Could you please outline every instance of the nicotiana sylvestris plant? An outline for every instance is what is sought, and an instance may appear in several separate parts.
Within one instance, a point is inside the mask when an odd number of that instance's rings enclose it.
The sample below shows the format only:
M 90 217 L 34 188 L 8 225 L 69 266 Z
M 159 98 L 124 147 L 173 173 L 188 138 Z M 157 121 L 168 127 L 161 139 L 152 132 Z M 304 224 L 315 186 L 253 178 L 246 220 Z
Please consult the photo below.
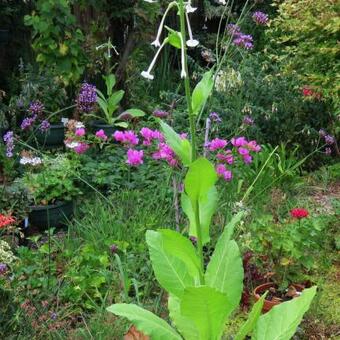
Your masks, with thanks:
M 106 309 L 118 316 L 125 317 L 134 323 L 138 329 L 153 339 L 217 340 L 221 338 L 227 320 L 240 303 L 243 285 L 243 267 L 239 248 L 232 236 L 235 227 L 243 217 L 242 211 L 235 215 L 225 228 L 216 245 L 209 262 L 205 268 L 204 261 L 203 246 L 210 241 L 209 230 L 212 217 L 217 208 L 218 194 L 216 188 L 217 176 L 213 165 L 205 158 L 196 156 L 195 125 L 196 117 L 203 108 L 208 97 L 212 91 L 214 79 L 212 71 L 207 72 L 191 93 L 188 75 L 187 58 L 185 41 L 187 27 L 189 32 L 189 47 L 194 46 L 188 16 L 194 9 L 189 2 L 178 0 L 170 3 L 161 22 L 157 37 L 153 44 L 159 48 L 148 70 L 142 75 L 152 80 L 151 71 L 162 48 L 167 42 L 181 50 L 182 68 L 181 75 L 184 79 L 191 133 L 191 142 L 181 138 L 170 126 L 163 122 L 160 123 L 167 142 L 188 169 L 184 182 L 184 192 L 181 198 L 182 208 L 190 223 L 189 234 L 198 240 L 195 248 L 190 240 L 179 233 L 169 229 L 149 230 L 145 233 L 154 272 L 159 283 L 168 293 L 168 304 L 170 324 L 149 311 L 133 304 L 114 304 Z M 247 320 L 234 338 L 240 340 L 249 335 L 256 340 L 290 339 L 294 334 L 305 313 L 308 309 L 316 292 L 316 286 L 304 290 L 300 297 L 276 306 L 265 315 L 261 315 L 265 295 L 254 305 Z M 159 40 L 164 23 L 164 18 L 172 8 L 177 9 L 180 19 L 180 33 L 168 28 L 169 33 L 161 45 Z

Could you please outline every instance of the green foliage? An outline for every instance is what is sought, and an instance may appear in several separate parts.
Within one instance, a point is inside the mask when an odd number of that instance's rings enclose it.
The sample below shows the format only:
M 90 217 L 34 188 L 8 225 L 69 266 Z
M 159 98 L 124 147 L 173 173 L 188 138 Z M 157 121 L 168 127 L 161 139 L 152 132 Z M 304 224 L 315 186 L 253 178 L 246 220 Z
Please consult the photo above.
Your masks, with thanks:
M 305 289 L 300 297 L 278 305 L 273 308 L 266 314 L 260 317 L 257 322 L 252 339 L 257 340 L 270 340 L 274 339 L 283 340 L 289 340 L 294 334 L 303 317 L 304 313 L 308 310 L 313 299 L 316 293 L 316 286 L 308 289 Z
M 204 107 L 209 96 L 210 96 L 213 89 L 214 82 L 213 77 L 212 71 L 209 71 L 204 74 L 201 81 L 197 84 L 193 91 L 192 96 L 192 102 L 193 114 L 197 116 Z
M 41 169 L 34 173 L 26 172 L 22 179 L 23 183 L 27 190 L 35 205 L 47 205 L 59 200 L 66 201 L 70 200 L 81 193 L 76 185 L 77 173 L 77 165 L 76 161 L 72 161 L 62 154 L 54 158 L 45 158 Z
M 76 83 L 80 78 L 84 72 L 86 61 L 86 57 L 81 46 L 84 40 L 83 32 L 76 26 L 75 18 L 71 12 L 71 3 L 67 0 L 40 0 L 36 2 L 36 10 L 30 15 L 25 16 L 25 24 L 32 27 L 33 44 L 32 46 L 37 55 L 36 59 L 38 63 L 53 70 L 56 76 L 59 76 L 65 84 Z
M 298 1 L 294 0 L 289 0 L 278 4 L 278 16 L 273 20 L 271 30 L 268 35 L 275 40 L 276 44 L 279 48 L 278 53 L 276 50 L 277 57 L 283 64 L 286 73 L 297 72 L 300 78 L 308 85 L 314 86 L 321 90 L 324 96 L 334 102 L 334 107 L 339 104 L 339 100 L 340 66 L 338 60 L 340 51 L 338 41 L 338 36 L 340 21 L 338 13 L 340 9 L 338 1 L 319 0 L 313 1 L 313 6 L 310 6 L 310 2 L 307 0 Z

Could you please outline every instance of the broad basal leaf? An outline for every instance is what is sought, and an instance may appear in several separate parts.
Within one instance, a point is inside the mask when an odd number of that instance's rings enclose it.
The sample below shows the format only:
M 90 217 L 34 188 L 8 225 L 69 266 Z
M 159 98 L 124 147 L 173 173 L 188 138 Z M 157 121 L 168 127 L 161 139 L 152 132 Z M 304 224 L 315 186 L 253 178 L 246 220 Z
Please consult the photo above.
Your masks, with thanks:
M 160 123 L 162 131 L 165 137 L 166 142 L 180 159 L 185 166 L 189 166 L 191 163 L 192 159 L 190 142 L 186 139 L 181 139 L 179 135 L 167 124 L 164 122 L 160 120 Z
M 207 71 L 203 76 L 203 77 L 199 83 L 198 83 L 193 91 L 192 96 L 192 104 L 193 112 L 195 115 L 199 114 L 199 113 L 204 106 L 206 102 L 212 91 L 214 82 L 213 79 L 213 75 L 211 71 Z
M 121 113 L 119 117 L 123 117 L 128 115 L 134 118 L 141 117 L 145 116 L 145 112 L 139 109 L 129 108 L 131 109 L 126 110 L 122 113 Z
M 219 339 L 222 333 L 228 312 L 228 300 L 226 295 L 210 287 L 204 286 L 192 287 L 186 288 L 182 297 L 180 305 L 181 315 L 191 320 L 195 325 L 198 330 L 199 335 L 198 340 Z
M 200 198 L 204 200 L 207 196 L 208 193 L 217 181 L 217 175 L 213 165 L 205 158 L 199 158 L 191 164 L 187 173 L 184 181 L 185 187 L 185 191 L 188 196 L 191 200 L 194 211 L 196 204 Z
M 172 295 L 170 295 L 168 299 L 168 307 L 170 319 L 172 320 L 174 325 L 175 325 L 177 330 L 181 333 L 185 340 L 197 340 L 199 337 L 198 329 L 196 327 L 193 321 L 182 315 L 180 309 L 180 300 L 176 297 Z
M 316 286 L 304 290 L 300 297 L 295 298 L 290 301 L 282 303 L 274 307 L 267 313 L 258 319 L 252 338 L 254 340 L 287 340 L 291 339 L 295 333 L 298 326 L 302 320 L 304 313 L 308 310 L 316 292 L 317 287 Z
M 239 222 L 243 215 L 243 211 L 234 216 L 230 223 L 225 228 L 217 243 L 213 254 L 207 268 L 205 276 L 207 285 L 216 289 L 221 292 L 226 294 L 228 298 L 228 304 L 226 307 L 230 312 L 238 306 L 240 301 L 243 287 L 243 277 L 244 277 L 242 260 L 238 245 L 234 240 L 230 240 L 235 224 Z
M 162 235 L 164 250 L 168 253 L 179 259 L 185 263 L 192 277 L 197 278 L 199 277 L 200 265 L 200 261 L 196 253 L 196 251 L 190 240 L 186 237 L 183 236 L 179 233 L 173 230 L 167 229 L 159 229 L 158 232 Z
M 149 249 L 150 256 L 155 275 L 160 285 L 170 293 L 174 294 L 176 296 L 180 297 L 186 287 L 195 285 L 195 278 L 190 275 L 190 270 L 186 264 L 176 256 L 172 255 L 166 247 L 161 233 L 149 230 L 146 232 L 146 239 Z
M 264 302 L 265 299 L 267 294 L 263 294 L 259 300 L 255 303 L 248 317 L 247 321 L 243 324 L 241 328 L 235 337 L 234 340 L 241 340 L 245 339 L 247 335 L 249 335 L 255 326 L 257 321 L 261 314 Z
M 207 244 L 210 240 L 210 226 L 212 217 L 215 212 L 217 208 L 218 200 L 218 195 L 217 190 L 214 185 L 210 190 L 207 195 L 207 199 L 199 199 L 199 210 L 201 230 L 202 244 Z M 189 220 L 189 235 L 197 237 L 197 229 L 195 217 L 194 212 L 191 201 L 188 196 L 184 193 L 182 193 L 181 198 L 181 205 L 184 212 Z
M 107 308 L 108 311 L 116 315 L 124 317 L 133 322 L 137 329 L 141 331 L 145 334 L 150 336 L 154 340 L 162 340 L 166 339 L 173 340 L 182 340 L 182 337 L 169 325 L 163 320 L 154 314 L 136 305 L 132 304 L 115 304 Z

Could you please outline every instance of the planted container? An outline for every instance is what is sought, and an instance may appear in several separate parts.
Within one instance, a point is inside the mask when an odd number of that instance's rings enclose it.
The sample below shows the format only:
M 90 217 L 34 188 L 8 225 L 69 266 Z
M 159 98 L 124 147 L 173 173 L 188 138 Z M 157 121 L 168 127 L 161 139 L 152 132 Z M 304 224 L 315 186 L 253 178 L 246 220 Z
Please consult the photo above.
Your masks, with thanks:
M 65 129 L 64 124 L 60 123 L 61 124 L 51 124 L 50 128 L 45 132 L 40 130 L 35 131 L 35 136 L 37 140 L 37 142 L 41 145 L 49 147 L 53 147 L 60 146 L 64 144 L 65 134 Z
M 60 227 L 67 224 L 68 221 L 72 218 L 74 211 L 74 206 L 73 201 L 59 201 L 54 204 L 48 205 L 34 206 L 30 207 L 29 220 L 30 225 L 34 226 L 42 230 L 48 229 L 50 227 Z
M 111 137 L 116 130 L 120 130 L 123 128 L 113 125 L 105 124 L 104 122 L 98 121 L 93 121 L 92 123 L 91 121 L 91 126 L 94 133 L 100 130 L 102 130 L 104 131 L 106 136 Z
M 261 294 L 262 295 L 271 288 L 277 288 L 277 284 L 271 282 L 270 283 L 266 283 L 258 286 L 254 289 L 253 294 L 255 298 L 256 302 L 257 301 L 261 298 Z M 272 309 L 275 306 L 285 301 L 278 299 L 268 300 L 270 299 L 265 299 L 262 310 L 263 313 L 265 313 Z M 304 286 L 297 284 L 291 284 L 296 290 L 297 292 L 301 292 L 304 290 Z

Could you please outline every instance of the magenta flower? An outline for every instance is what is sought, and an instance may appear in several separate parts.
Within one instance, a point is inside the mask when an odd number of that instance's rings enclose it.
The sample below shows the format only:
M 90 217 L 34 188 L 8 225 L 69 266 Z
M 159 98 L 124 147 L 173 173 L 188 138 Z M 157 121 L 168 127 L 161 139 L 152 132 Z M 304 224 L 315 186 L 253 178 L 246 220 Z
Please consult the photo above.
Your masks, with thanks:
M 174 167 L 177 166 L 178 162 L 176 158 L 175 159 L 175 154 L 171 147 L 165 143 L 161 142 L 158 146 L 158 151 L 154 153 L 153 153 L 152 157 L 157 160 L 160 159 L 166 160 L 170 166 Z
M 153 138 L 154 140 L 154 131 L 146 127 L 143 127 L 140 131 L 141 136 L 144 138 L 143 145 L 150 146 L 152 143 Z
M 144 152 L 143 150 L 137 151 L 139 150 L 129 149 L 127 152 L 127 159 L 126 163 L 130 165 L 131 166 L 138 166 L 142 164 L 143 164 L 143 160 Z
M 243 160 L 245 164 L 250 164 L 252 161 L 252 156 L 248 155 L 250 154 L 246 154 L 244 155 L 243 156 Z
M 81 142 L 79 143 L 78 144 L 78 145 L 74 147 L 74 151 L 78 154 L 82 154 L 86 152 L 89 148 L 90 146 L 88 144 Z
M 222 139 L 216 138 L 214 139 L 208 143 L 209 150 L 211 151 L 215 151 L 219 149 L 223 149 L 228 143 L 227 141 Z
M 124 142 L 124 132 L 120 131 L 115 131 L 113 135 L 113 138 L 118 142 Z
M 96 137 L 103 140 L 104 141 L 106 141 L 108 138 L 105 133 L 103 129 L 101 129 L 97 131 L 95 135 Z
M 230 150 L 226 150 L 226 153 L 218 153 L 216 156 L 217 159 L 224 162 L 229 163 L 227 164 L 232 165 L 234 162 L 234 157 L 231 153 L 233 152 Z
M 254 152 L 260 152 L 261 150 L 261 146 L 257 144 L 258 143 L 254 140 L 249 142 L 248 141 L 247 146 L 249 149 L 250 150 Z
M 223 178 L 223 179 L 227 181 L 231 181 L 232 177 L 232 172 L 229 170 L 227 170 L 225 165 L 223 164 L 218 164 L 216 167 L 216 172 L 218 176 Z
M 84 136 L 86 132 L 84 128 L 78 128 L 77 130 L 76 128 L 75 135 L 79 137 L 80 137 Z
M 139 143 L 139 140 L 135 133 L 133 131 L 129 130 L 130 131 L 121 132 L 123 131 L 115 131 L 113 135 L 113 136 L 115 140 L 124 144 L 127 144 L 131 146 L 136 145 Z
M 246 137 L 239 137 L 237 138 L 232 138 L 231 141 L 232 145 L 236 147 L 239 147 L 244 146 L 248 143 L 246 139 L 244 138 Z
M 243 147 L 239 147 L 238 149 L 238 153 L 243 156 L 245 155 L 249 155 L 249 150 Z

